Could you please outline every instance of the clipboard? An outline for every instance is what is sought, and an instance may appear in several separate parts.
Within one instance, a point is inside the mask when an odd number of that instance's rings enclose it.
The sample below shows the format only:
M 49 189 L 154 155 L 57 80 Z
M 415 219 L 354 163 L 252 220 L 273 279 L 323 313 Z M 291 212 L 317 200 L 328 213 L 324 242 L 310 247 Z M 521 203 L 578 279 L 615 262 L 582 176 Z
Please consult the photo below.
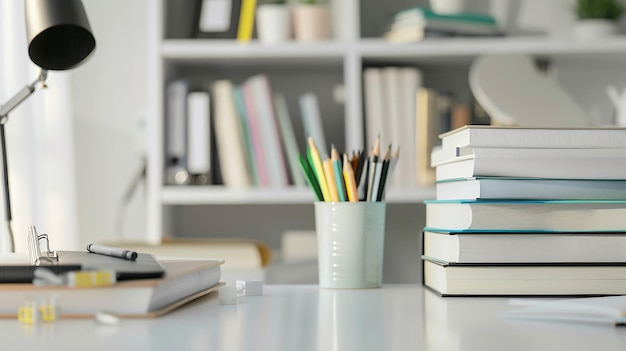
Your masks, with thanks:
M 117 280 L 160 278 L 165 275 L 165 268 L 153 255 L 145 253 L 139 253 L 137 259 L 134 261 L 87 252 L 77 251 L 51 251 L 48 234 L 38 234 L 35 226 L 28 227 L 28 235 L 27 239 L 30 261 L 30 265 L 0 265 L 0 283 L 32 283 L 35 269 L 39 267 L 46 267 L 56 274 L 60 274 L 80 270 L 114 270 Z

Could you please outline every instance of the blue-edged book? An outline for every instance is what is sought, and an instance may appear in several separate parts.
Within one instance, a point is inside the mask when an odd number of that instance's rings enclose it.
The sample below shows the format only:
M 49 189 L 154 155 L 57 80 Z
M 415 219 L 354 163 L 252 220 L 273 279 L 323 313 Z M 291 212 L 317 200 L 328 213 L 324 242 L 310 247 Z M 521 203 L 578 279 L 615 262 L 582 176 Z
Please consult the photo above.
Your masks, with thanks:
M 582 179 L 555 179 L 508 177 L 484 177 L 480 176 L 437 181 L 436 186 L 437 200 L 447 200 L 464 199 L 468 200 L 489 199 L 523 199 L 527 200 L 536 199 L 581 200 L 621 200 L 626 199 L 626 180 Z
M 626 230 L 626 200 L 428 200 L 424 202 L 426 206 L 426 230 L 451 231 L 537 232 L 618 232 Z

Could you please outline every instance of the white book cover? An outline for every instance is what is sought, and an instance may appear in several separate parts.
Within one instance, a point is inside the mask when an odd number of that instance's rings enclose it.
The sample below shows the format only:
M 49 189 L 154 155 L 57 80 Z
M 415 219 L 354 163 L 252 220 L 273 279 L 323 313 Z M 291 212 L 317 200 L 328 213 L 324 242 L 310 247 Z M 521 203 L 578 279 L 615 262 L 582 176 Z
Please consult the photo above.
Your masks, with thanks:
M 189 92 L 187 97 L 188 119 L 187 129 L 188 171 L 192 174 L 202 174 L 209 175 L 211 170 L 210 163 L 210 156 L 211 152 L 210 145 L 210 98 L 208 92 L 200 91 Z
M 232 187 L 248 187 L 252 185 L 250 174 L 247 167 L 247 163 L 245 147 L 242 128 L 235 104 L 233 91 L 234 91 L 232 82 L 227 80 L 220 80 L 213 83 L 213 91 L 215 103 L 215 115 L 214 124 L 217 150 L 220 164 L 220 168 L 224 185 Z
M 483 201 L 463 200 L 426 200 L 426 230 L 445 231 L 484 231 L 488 232 L 501 231 L 521 232 L 525 231 L 544 232 L 568 231 L 573 232 L 622 232 L 626 226 L 626 200 L 487 200 Z
M 472 154 L 459 156 L 448 162 L 441 163 L 436 165 L 436 181 L 480 176 L 530 177 L 560 179 L 603 179 L 612 180 L 626 179 L 626 150 L 617 148 L 605 149 L 582 149 L 554 148 L 550 149 L 528 148 L 472 148 Z
M 267 75 L 260 74 L 249 78 L 248 82 L 253 93 L 256 108 L 259 120 L 267 164 L 267 169 L 269 174 L 271 186 L 282 187 L 288 185 L 288 179 L 284 154 L 278 129 L 277 118 L 274 110 L 272 90 Z
M 386 126 L 383 123 L 383 117 L 386 111 L 385 100 L 383 96 L 382 79 L 381 69 L 377 68 L 365 68 L 363 76 L 364 81 L 365 105 L 365 116 L 366 138 L 366 150 L 370 150 L 374 145 L 377 137 L 383 134 Z
M 319 106 L 317 96 L 313 93 L 307 93 L 302 95 L 301 95 L 299 100 L 305 134 L 305 136 L 308 136 L 312 137 L 318 149 L 320 156 L 323 157 L 324 155 L 329 156 L 321 116 L 319 110 Z
M 465 126 L 440 135 L 443 148 L 448 148 L 469 146 L 476 147 L 522 147 L 526 148 L 533 147 L 556 148 L 626 148 L 626 128 L 540 128 L 493 126 Z

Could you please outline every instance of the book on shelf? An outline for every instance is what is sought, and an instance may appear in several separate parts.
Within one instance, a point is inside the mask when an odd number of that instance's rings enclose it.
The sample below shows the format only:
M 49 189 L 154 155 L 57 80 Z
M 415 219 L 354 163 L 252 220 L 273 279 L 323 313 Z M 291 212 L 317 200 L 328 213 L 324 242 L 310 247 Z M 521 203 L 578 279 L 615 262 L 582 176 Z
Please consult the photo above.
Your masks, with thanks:
M 299 97 L 299 104 L 305 135 L 312 137 L 319 150 L 320 156 L 331 156 L 327 148 L 327 144 L 323 127 L 322 117 L 319 110 L 319 105 L 317 95 L 313 93 L 305 93 Z
M 488 27 L 493 27 L 497 26 L 497 22 L 495 18 L 489 14 L 476 12 L 462 12 L 451 14 L 438 13 L 427 7 L 414 6 L 400 10 L 393 15 L 393 22 L 410 21 L 416 20 L 429 21 L 454 22 L 460 22 L 470 24 L 487 26 Z
M 235 104 L 233 83 L 228 80 L 219 80 L 213 83 L 212 87 L 215 103 L 215 116 L 214 120 L 215 134 L 221 174 L 224 185 L 230 187 L 248 187 L 252 184 L 249 170 L 248 169 L 245 143 L 243 139 L 243 132 L 239 115 Z
M 434 90 L 429 88 L 419 87 L 416 93 L 416 130 L 415 134 L 416 142 L 416 180 L 418 185 L 427 186 L 431 186 L 434 182 L 436 178 L 435 170 L 431 166 L 431 153 L 433 149 L 439 142 L 437 136 L 439 133 L 440 123 L 439 119 L 438 98 L 439 94 Z
M 244 81 L 241 85 L 241 89 L 245 108 L 251 142 L 253 153 L 253 158 L 255 167 L 259 181 L 259 185 L 264 186 L 270 186 L 270 175 L 268 169 L 264 139 L 262 134 L 261 125 L 261 121 L 258 115 L 254 93 L 252 88 L 248 81 Z
M 246 43 L 251 40 L 254 32 L 255 14 L 257 4 L 257 0 L 241 0 L 242 2 L 238 20 L 237 29 L 237 40 L 242 43 Z
M 306 184 L 304 177 L 299 167 L 299 161 L 298 157 L 299 153 L 299 149 L 295 134 L 295 132 L 284 95 L 281 93 L 276 93 L 274 96 L 274 103 L 276 110 L 276 114 L 279 124 L 281 136 L 284 143 L 291 180 L 292 184 L 298 187 L 304 187 Z
M 36 286 L 32 284 L 0 284 L 0 317 L 15 318 L 19 307 L 23 305 L 26 299 L 30 297 L 42 303 L 52 301 L 58 309 L 61 317 L 91 317 L 100 311 L 106 311 L 121 317 L 156 317 L 167 313 L 191 301 L 207 294 L 220 287 L 221 267 L 223 261 L 214 259 L 196 260 L 159 260 L 165 268 L 165 274 L 163 278 L 122 281 L 110 286 L 82 288 L 75 288 L 63 286 Z
M 483 176 L 526 177 L 564 179 L 626 179 L 626 152 L 620 148 L 607 148 L 603 149 L 593 148 L 505 148 L 501 147 L 485 148 L 474 147 L 466 150 L 472 154 L 450 158 L 438 155 L 447 153 L 447 148 L 443 147 L 433 153 L 431 166 L 436 166 L 435 172 L 437 181 L 451 179 Z
M 269 182 L 271 186 L 278 187 L 288 186 L 289 182 L 285 163 L 284 148 L 281 136 L 279 132 L 278 122 L 274 106 L 274 98 L 273 93 L 268 76 L 264 74 L 258 74 L 248 78 L 244 84 L 250 85 L 258 118 L 265 157 L 267 164 L 267 170 L 269 177 Z
M 366 144 L 366 151 L 374 147 L 377 138 L 383 138 L 389 133 L 384 129 L 388 128 L 388 124 L 384 123 L 384 117 L 387 110 L 385 95 L 383 91 L 382 72 L 380 68 L 369 67 L 364 69 L 363 73 L 365 118 Z
M 587 323 L 599 325 L 620 326 L 626 325 L 626 296 L 605 296 L 601 297 L 590 297 L 559 299 L 543 299 L 517 298 L 509 300 L 509 304 L 512 308 L 501 313 L 502 317 L 514 319 L 560 322 L 581 323 Z
M 380 145 L 385 147 L 392 143 L 394 147 L 399 147 L 402 151 L 402 161 L 397 164 L 392 181 L 393 186 L 403 188 L 411 187 L 416 185 L 416 156 L 416 125 L 418 116 L 416 106 L 416 90 L 422 86 L 421 72 L 417 68 L 411 67 L 397 67 L 389 66 L 381 68 L 383 97 L 385 101 L 383 105 L 387 108 L 386 113 L 382 114 L 380 123 L 386 127 L 380 132 Z
M 256 164 L 254 149 L 253 132 L 251 128 L 249 115 L 248 116 L 241 86 L 235 84 L 233 94 L 237 110 L 241 123 L 246 153 L 246 159 L 251 178 L 252 185 L 257 186 L 262 185 L 259 176 L 258 167 Z
M 549 232 L 566 231 L 578 232 L 591 231 L 623 231 L 626 226 L 626 200 L 426 200 L 426 226 L 427 230 L 433 229 L 443 231 L 539 231 Z
M 465 200 L 514 199 L 550 199 L 573 200 L 581 199 L 594 200 L 617 200 L 626 199 L 626 180 L 582 179 L 552 179 L 508 177 L 471 177 L 439 181 L 435 184 L 437 200 L 450 200 L 461 199 Z
M 211 126 L 210 103 L 210 94 L 206 91 L 193 91 L 188 93 L 187 98 L 188 123 L 187 124 L 187 148 L 188 152 L 187 159 L 188 164 L 187 168 L 190 174 L 192 184 L 208 184 L 212 181 L 211 176 Z
M 444 296 L 525 296 L 534 295 L 545 296 L 552 295 L 556 296 L 571 295 L 587 296 L 596 295 L 620 295 L 626 293 L 626 263 L 597 263 L 589 262 L 576 264 L 572 263 L 563 264 L 523 263 L 494 264 L 478 263 L 461 263 L 457 264 L 423 256 L 424 270 L 424 282 L 425 286 Z
M 611 127 L 607 128 L 537 128 L 506 126 L 467 125 L 440 135 L 442 148 L 467 147 L 507 147 L 512 148 L 516 147 L 527 148 L 531 147 L 544 148 L 626 148 L 626 128 Z
M 385 38 L 393 42 L 408 42 L 419 41 L 429 37 L 470 36 L 499 36 L 504 35 L 504 32 L 498 28 L 495 18 L 488 14 L 472 13 L 444 14 L 437 13 L 426 7 L 414 7 L 402 10 L 396 13 L 384 34 Z
M 581 263 L 592 262 L 597 263 L 626 262 L 626 232 L 559 232 L 553 233 L 519 232 L 515 233 L 494 231 L 476 232 L 467 232 L 423 231 L 423 252 L 425 256 L 453 263 L 502 263 L 506 264 L 517 263 Z

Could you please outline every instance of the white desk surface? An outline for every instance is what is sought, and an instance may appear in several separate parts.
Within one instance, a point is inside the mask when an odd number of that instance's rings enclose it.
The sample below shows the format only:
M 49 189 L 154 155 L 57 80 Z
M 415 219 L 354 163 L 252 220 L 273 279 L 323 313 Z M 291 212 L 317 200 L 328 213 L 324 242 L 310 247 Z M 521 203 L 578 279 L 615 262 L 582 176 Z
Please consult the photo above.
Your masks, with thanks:
M 78 320 L 64 319 L 51 324 L 24 325 L 15 320 L 0 320 L 0 344 L 2 350 L 188 350 L 454 350 L 604 350 L 626 350 L 626 327 L 578 325 L 574 324 L 512 320 L 501 318 L 498 312 L 509 308 L 507 298 L 442 298 L 418 285 L 387 285 L 380 289 L 358 290 L 323 290 L 314 285 L 265 285 L 263 297 L 248 297 L 243 305 L 219 305 L 216 292 L 157 319 L 125 319 L 115 326 L 99 325 L 90 319 Z

